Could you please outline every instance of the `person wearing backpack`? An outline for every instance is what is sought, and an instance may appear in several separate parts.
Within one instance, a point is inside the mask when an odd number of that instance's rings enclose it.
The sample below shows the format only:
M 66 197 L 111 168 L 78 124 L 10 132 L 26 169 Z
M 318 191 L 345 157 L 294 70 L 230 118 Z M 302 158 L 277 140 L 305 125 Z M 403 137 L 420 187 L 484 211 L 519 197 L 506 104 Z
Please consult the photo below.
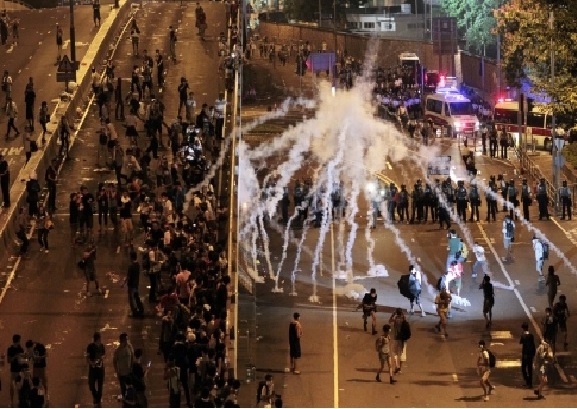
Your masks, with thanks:
M 395 384 L 396 382 L 394 376 L 391 355 L 391 344 L 390 333 L 391 327 L 388 323 L 383 326 L 383 335 L 376 339 L 375 345 L 376 351 L 378 355 L 380 366 L 376 376 L 376 381 L 381 382 L 380 376 L 384 369 L 385 363 L 387 364 L 389 372 L 390 380 L 390 384 Z
M 540 344 L 536 351 L 535 356 L 533 363 L 533 367 L 537 370 L 539 382 L 537 389 L 534 390 L 534 394 L 537 395 L 537 399 L 545 399 L 542 393 L 544 386 L 548 383 L 547 372 L 547 367 L 550 363 L 549 358 L 549 353 L 550 347 L 548 343 L 543 338 Z
M 536 262 L 535 266 L 536 270 L 539 275 L 539 281 L 544 281 L 544 277 L 542 271 L 543 266 L 544 262 L 543 253 L 543 248 L 541 240 L 534 235 L 532 241 L 533 248 Z
M 435 329 L 440 332 L 441 328 L 443 329 L 445 337 L 448 337 L 447 328 L 447 314 L 450 309 L 450 305 L 452 298 L 450 294 L 445 287 L 441 287 L 440 292 L 435 299 L 435 303 L 437 306 L 437 312 L 439 316 L 439 321 L 437 325 L 435 325 Z
M 393 347 L 392 352 L 394 357 L 395 369 L 394 373 L 396 374 L 401 373 L 402 367 L 402 363 L 406 361 L 406 343 L 411 335 L 410 326 L 401 308 L 397 308 L 390 318 L 388 323 L 392 325 L 394 339 L 392 345 Z
M 503 224 L 503 228 L 502 230 L 504 247 L 506 251 L 506 254 L 502 261 L 511 262 L 514 260 L 512 256 L 512 249 L 511 245 L 515 240 L 515 222 L 511 219 L 510 215 L 506 215 Z
M 484 401 L 489 401 L 489 396 L 495 388 L 491 384 L 489 380 L 490 375 L 491 371 L 491 367 L 494 366 L 494 361 L 492 366 L 491 363 L 491 357 L 492 353 L 486 348 L 484 340 L 479 340 L 479 352 L 477 356 L 477 374 L 481 377 L 480 384 L 483 389 Z

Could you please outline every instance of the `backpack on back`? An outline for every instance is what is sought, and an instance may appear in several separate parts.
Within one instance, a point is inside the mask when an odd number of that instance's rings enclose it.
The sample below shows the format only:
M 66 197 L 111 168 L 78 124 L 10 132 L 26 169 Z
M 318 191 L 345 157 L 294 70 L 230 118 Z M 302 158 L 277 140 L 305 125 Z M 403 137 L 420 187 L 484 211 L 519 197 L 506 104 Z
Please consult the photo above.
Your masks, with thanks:
M 513 238 L 515 229 L 514 225 L 512 221 L 508 221 L 506 224 L 506 229 L 507 235 L 509 238 Z
M 407 273 L 407 275 L 402 275 L 398 281 L 397 284 L 399 290 L 401 294 L 405 297 L 410 299 L 412 297 L 412 293 L 410 291 L 410 277 Z
M 494 368 L 496 365 L 496 358 L 494 354 L 489 350 L 487 350 L 489 357 L 489 366 L 490 368 Z
M 549 243 L 543 240 L 541 240 L 542 247 L 543 251 L 543 260 L 548 260 L 549 254 Z

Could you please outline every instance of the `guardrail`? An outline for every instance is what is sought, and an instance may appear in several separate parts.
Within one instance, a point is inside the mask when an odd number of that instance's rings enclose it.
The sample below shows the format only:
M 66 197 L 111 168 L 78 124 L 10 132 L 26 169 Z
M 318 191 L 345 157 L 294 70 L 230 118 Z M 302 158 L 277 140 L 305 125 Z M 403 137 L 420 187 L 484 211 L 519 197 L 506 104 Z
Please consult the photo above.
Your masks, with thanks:
M 28 163 L 18 173 L 10 190 L 10 194 L 12 205 L 0 222 L 0 250 L 7 254 L 11 254 L 16 238 L 15 221 L 20 207 L 27 207 L 26 198 L 26 183 L 31 172 L 35 172 L 39 177 L 39 182 L 44 183 L 43 176 L 52 159 L 58 156 L 59 146 L 58 124 L 61 116 L 66 115 L 70 118 L 76 118 L 77 108 L 84 107 L 92 89 L 92 79 L 88 72 L 93 65 L 105 61 L 110 51 L 108 44 L 116 37 L 121 25 L 129 16 L 132 10 L 130 0 L 120 0 L 120 8 L 113 10 L 103 22 L 100 30 L 106 30 L 102 36 L 97 35 L 82 60 L 76 76 L 81 79 L 69 100 L 58 105 L 51 117 L 52 121 L 47 126 L 47 130 L 52 133 L 46 135 L 46 143 L 42 150 L 34 154 Z M 37 144 L 41 146 L 41 136 L 37 135 Z M 71 137 L 71 147 L 73 142 Z

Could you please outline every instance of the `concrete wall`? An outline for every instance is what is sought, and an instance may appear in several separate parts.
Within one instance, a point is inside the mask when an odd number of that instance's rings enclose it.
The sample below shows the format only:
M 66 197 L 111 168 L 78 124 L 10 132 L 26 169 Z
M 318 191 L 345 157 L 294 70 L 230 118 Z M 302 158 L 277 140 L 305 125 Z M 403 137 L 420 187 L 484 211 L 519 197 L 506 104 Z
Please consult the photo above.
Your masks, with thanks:
M 400 52 L 415 52 L 428 69 L 437 70 L 441 67 L 443 72 L 451 74 L 451 56 L 444 56 L 440 62 L 438 55 L 433 55 L 432 43 L 413 40 L 404 40 L 377 38 L 357 34 L 337 32 L 337 50 L 345 50 L 354 58 L 362 61 L 366 59 L 368 47 L 378 53 L 376 60 L 379 67 L 391 67 L 397 65 Z M 334 35 L 332 30 L 322 29 L 311 27 L 283 24 L 261 22 L 258 31 L 261 37 L 267 36 L 269 40 L 280 39 L 284 42 L 291 42 L 308 41 L 315 46 L 315 49 L 319 49 L 323 41 L 327 42 L 329 50 L 333 49 Z

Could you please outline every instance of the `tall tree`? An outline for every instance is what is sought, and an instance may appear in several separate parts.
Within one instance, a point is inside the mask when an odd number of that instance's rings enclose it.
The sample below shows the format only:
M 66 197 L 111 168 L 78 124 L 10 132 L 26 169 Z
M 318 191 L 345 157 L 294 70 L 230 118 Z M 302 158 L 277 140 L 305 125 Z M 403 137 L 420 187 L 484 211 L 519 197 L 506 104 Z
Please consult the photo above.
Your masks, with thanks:
M 496 38 L 493 32 L 496 25 L 496 21 L 493 13 L 493 9 L 497 8 L 504 0 L 441 0 L 442 9 L 450 16 L 457 18 L 457 23 L 458 27 L 463 34 L 466 41 L 468 49 L 477 52 L 482 52 L 484 46 L 496 44 Z
M 502 36 L 502 60 L 507 80 L 511 86 L 524 85 L 525 90 L 536 96 L 541 96 L 556 113 L 577 111 L 577 53 L 575 53 L 575 44 L 577 40 L 577 8 L 568 7 L 555 0 L 511 0 L 510 4 L 506 5 L 495 11 L 497 22 L 497 30 Z M 555 77 L 552 81 L 551 68 L 551 55 L 554 51 L 554 59 Z M 554 15 L 554 19 L 550 20 L 550 11 Z

